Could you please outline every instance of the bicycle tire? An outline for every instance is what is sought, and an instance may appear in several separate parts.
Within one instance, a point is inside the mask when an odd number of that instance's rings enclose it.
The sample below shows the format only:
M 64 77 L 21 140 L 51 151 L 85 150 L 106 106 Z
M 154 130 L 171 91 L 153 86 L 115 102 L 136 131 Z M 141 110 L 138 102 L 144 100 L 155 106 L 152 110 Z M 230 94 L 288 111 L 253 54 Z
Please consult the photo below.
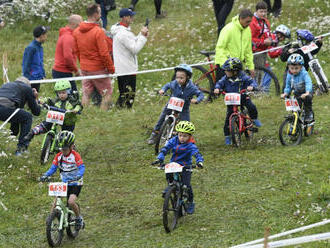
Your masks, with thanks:
M 302 129 L 300 124 L 298 123 L 297 122 L 296 130 L 296 134 L 294 135 L 289 134 L 291 128 L 292 128 L 294 121 L 294 119 L 290 119 L 286 118 L 282 123 L 280 126 L 279 131 L 279 137 L 282 145 L 287 146 L 291 146 L 298 145 L 301 143 L 302 139 Z M 287 137 L 288 139 L 288 140 L 286 139 Z M 289 125 L 288 127 L 286 126 Z
M 63 238 L 63 230 L 64 229 L 60 230 L 58 228 L 60 222 L 61 212 L 57 210 L 53 210 L 51 214 L 48 217 L 46 221 L 46 232 L 47 240 L 49 244 L 51 247 L 55 247 L 60 246 L 61 243 Z M 57 238 L 55 239 L 52 234 L 53 231 L 56 231 L 57 235 Z M 59 224 L 54 223 L 57 219 L 58 223 Z
M 213 90 L 214 92 L 215 83 L 213 80 L 212 76 L 211 76 L 209 71 L 207 70 L 202 66 L 192 66 L 192 67 L 194 70 L 192 78 L 193 83 L 198 86 L 198 87 L 203 93 L 208 94 L 207 100 L 211 102 L 214 97 Z
M 164 199 L 163 210 L 163 225 L 166 232 L 168 233 L 172 231 L 176 228 L 179 216 L 180 200 L 178 196 L 176 187 L 174 184 L 173 186 L 169 188 L 165 195 Z
M 40 161 L 42 165 L 47 163 L 48 162 L 49 156 L 51 152 L 51 146 L 54 138 L 53 135 L 49 134 L 47 134 L 44 144 L 41 151 Z
M 168 119 L 164 121 L 163 125 L 162 125 L 159 133 L 156 140 L 155 145 L 155 153 L 158 154 L 161 147 L 165 145 L 168 140 L 169 134 L 170 136 L 170 131 L 173 120 L 170 118 L 168 118 Z
M 253 129 L 246 129 L 244 132 L 245 137 L 248 142 L 251 142 L 253 139 L 254 134 L 253 127 L 251 128 Z M 248 126 L 252 124 L 250 120 L 251 119 L 245 119 L 244 123 L 246 123 L 243 125 Z
M 239 147 L 241 144 L 241 134 L 239 130 L 239 120 L 237 115 L 236 115 L 232 117 L 230 122 L 231 132 L 232 142 L 233 146 Z
M 321 86 L 317 84 L 318 87 L 322 94 L 323 93 L 328 93 L 328 87 L 327 82 L 325 82 L 321 74 L 319 66 L 317 64 L 313 64 L 313 69 L 320 80 L 322 85 L 322 87 L 319 87 Z
M 70 237 L 71 239 L 75 239 L 78 235 L 79 234 L 79 230 L 76 229 L 75 220 L 75 215 L 70 213 L 68 213 L 68 227 L 66 227 L 66 232 L 69 238 Z M 80 212 L 80 208 L 78 204 L 77 204 L 79 209 L 79 213 Z
M 266 67 L 262 66 L 259 67 L 259 66 L 254 69 L 256 70 L 260 70 L 264 72 L 264 73 L 268 73 L 274 83 L 275 89 L 275 93 L 276 95 L 280 95 L 280 86 L 277 76 L 274 74 L 275 73 Z

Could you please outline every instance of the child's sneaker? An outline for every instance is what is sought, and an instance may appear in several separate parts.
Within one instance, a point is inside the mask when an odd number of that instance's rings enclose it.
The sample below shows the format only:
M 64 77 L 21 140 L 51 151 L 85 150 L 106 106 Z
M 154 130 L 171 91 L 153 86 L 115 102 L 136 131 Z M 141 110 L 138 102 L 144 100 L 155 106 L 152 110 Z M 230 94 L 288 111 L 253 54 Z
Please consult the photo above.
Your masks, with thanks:
M 232 144 L 231 141 L 231 136 L 225 136 L 225 145 L 231 145 Z
M 255 119 L 254 118 L 253 122 L 256 127 L 261 127 L 262 125 L 263 124 L 259 121 L 261 120 Z
M 194 202 L 190 202 L 188 203 L 187 212 L 186 210 L 187 214 L 193 214 L 194 212 L 195 207 L 195 203 Z
M 77 231 L 83 228 L 84 226 L 84 222 L 82 217 L 80 216 L 78 217 L 76 217 L 75 222 L 75 228 Z
M 155 144 L 155 143 L 158 133 L 157 133 L 153 131 L 150 136 L 147 142 L 149 144 L 147 145 L 151 145 Z
M 28 153 L 27 148 L 26 146 L 22 146 L 18 147 L 15 153 L 15 156 L 19 157 L 23 155 L 24 153 Z

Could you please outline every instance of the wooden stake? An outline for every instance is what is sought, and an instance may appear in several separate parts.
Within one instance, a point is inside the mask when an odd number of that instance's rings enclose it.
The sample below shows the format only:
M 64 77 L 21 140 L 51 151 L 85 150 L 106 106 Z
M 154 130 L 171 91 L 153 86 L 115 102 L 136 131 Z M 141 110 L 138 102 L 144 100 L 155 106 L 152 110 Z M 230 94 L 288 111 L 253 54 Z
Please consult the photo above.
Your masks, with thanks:
M 264 237 L 264 248 L 268 248 L 268 239 L 270 232 L 270 228 L 268 227 L 265 228 Z

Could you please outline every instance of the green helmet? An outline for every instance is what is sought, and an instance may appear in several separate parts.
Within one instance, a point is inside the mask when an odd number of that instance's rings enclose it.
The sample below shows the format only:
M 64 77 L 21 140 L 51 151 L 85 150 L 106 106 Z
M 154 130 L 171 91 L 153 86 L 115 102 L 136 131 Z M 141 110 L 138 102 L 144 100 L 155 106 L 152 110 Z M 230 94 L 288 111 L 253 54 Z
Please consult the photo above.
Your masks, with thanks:
M 69 81 L 67 80 L 60 80 L 56 82 L 54 88 L 55 91 L 60 91 L 64 90 L 71 89 L 71 85 Z
M 195 127 L 194 124 L 188 121 L 180 121 L 176 126 L 176 131 L 178 132 L 187 133 L 192 135 L 195 131 Z
M 58 135 L 59 147 L 61 148 L 65 148 L 70 147 L 73 143 L 74 145 L 75 138 L 75 134 L 73 132 L 64 130 L 66 131 L 61 131 Z

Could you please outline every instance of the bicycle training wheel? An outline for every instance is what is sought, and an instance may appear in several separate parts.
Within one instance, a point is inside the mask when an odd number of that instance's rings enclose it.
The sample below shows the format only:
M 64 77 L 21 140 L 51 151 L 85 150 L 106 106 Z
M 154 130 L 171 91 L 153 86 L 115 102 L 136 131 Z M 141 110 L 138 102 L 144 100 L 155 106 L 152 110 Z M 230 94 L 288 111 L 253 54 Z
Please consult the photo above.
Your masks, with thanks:
M 239 121 L 238 116 L 233 116 L 230 123 L 231 128 L 232 144 L 237 147 L 239 147 L 241 144 L 241 134 L 239 130 Z
M 177 221 L 179 217 L 179 209 L 180 207 L 179 198 L 177 194 L 176 186 L 172 185 L 166 193 L 164 198 L 163 213 L 163 224 L 166 232 L 168 233 L 174 230 L 177 224 Z
M 294 124 L 294 120 L 289 119 L 285 119 L 281 125 L 279 129 L 279 137 L 282 144 L 283 145 L 289 146 L 292 145 L 298 145 L 301 143 L 302 139 L 302 131 L 301 126 L 299 123 L 296 125 L 296 129 L 294 134 L 293 135 Z
M 280 95 L 280 85 L 278 79 L 274 73 L 274 72 L 269 69 L 266 67 L 260 66 L 262 67 L 256 67 L 255 70 L 260 70 L 264 72 L 264 73 L 268 73 L 271 79 L 271 81 L 270 86 L 274 85 L 275 89 L 275 93 L 276 95 Z M 260 84 L 260 82 L 256 82 L 258 83 L 259 86 Z
M 69 237 L 73 239 L 77 237 L 79 233 L 79 230 L 76 229 L 75 215 L 69 212 L 68 215 L 68 227 L 66 227 L 66 232 Z M 80 208 L 79 211 L 80 213 Z M 79 208 L 79 205 L 78 206 Z
M 209 101 L 212 101 L 213 96 L 214 98 L 213 90 L 214 92 L 215 83 L 209 71 L 207 71 L 204 67 L 200 66 L 195 66 L 191 67 L 195 70 L 193 70 L 192 80 L 194 84 L 198 86 L 198 87 L 203 93 L 207 94 L 207 98 L 205 98 Z
M 54 210 L 48 217 L 46 221 L 46 230 L 47 240 L 50 246 L 52 247 L 56 247 L 60 245 L 62 241 L 63 235 L 63 229 L 59 231 L 61 213 L 57 210 Z
M 158 154 L 161 147 L 163 147 L 170 138 L 171 134 L 170 135 L 173 120 L 169 118 L 165 121 L 164 122 L 157 137 L 155 144 L 155 153 Z
M 49 158 L 51 147 L 54 137 L 50 134 L 47 134 L 44 144 L 42 148 L 40 160 L 41 164 L 46 164 Z

